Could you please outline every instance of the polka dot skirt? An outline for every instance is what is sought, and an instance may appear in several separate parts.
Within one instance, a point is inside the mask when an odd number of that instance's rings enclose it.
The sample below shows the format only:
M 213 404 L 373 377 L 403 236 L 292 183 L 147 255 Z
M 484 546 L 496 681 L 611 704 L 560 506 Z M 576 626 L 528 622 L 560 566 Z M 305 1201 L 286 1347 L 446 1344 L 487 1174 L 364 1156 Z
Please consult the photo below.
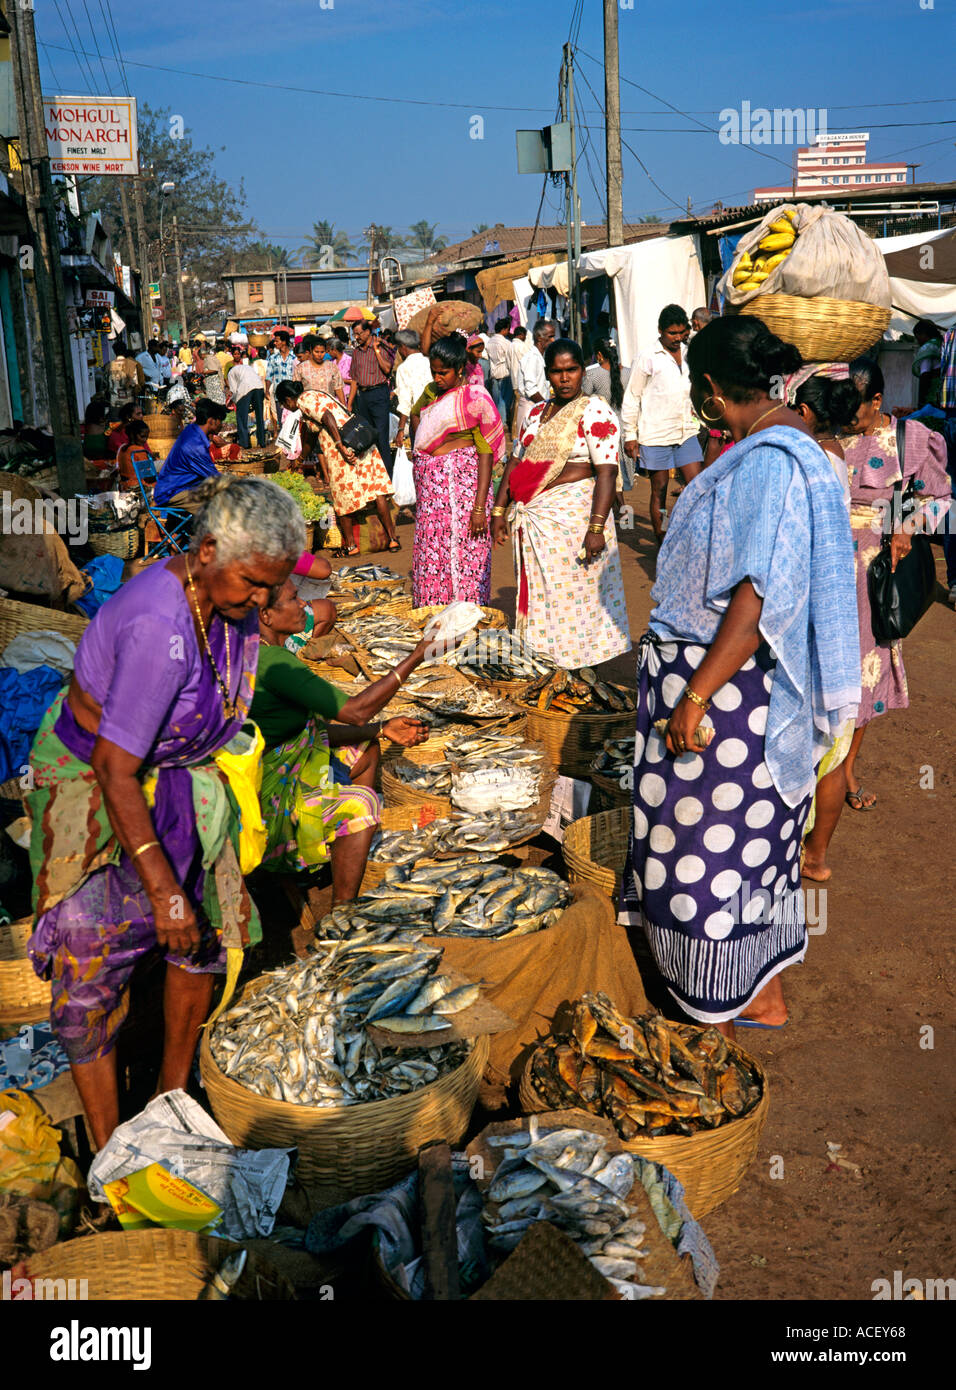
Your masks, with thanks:
M 674 997 L 691 1017 L 707 1022 L 723 1021 L 740 1013 L 771 976 L 804 956 L 806 940 L 799 862 L 801 837 L 812 796 L 793 810 L 779 798 L 762 754 L 775 662 L 765 645 L 713 697 L 708 717 L 717 732 L 708 750 L 672 757 L 652 723 L 670 714 L 706 653 L 705 647 L 685 642 L 644 640 L 641 645 L 634 779 L 634 812 L 620 921 L 643 926 L 657 964 Z

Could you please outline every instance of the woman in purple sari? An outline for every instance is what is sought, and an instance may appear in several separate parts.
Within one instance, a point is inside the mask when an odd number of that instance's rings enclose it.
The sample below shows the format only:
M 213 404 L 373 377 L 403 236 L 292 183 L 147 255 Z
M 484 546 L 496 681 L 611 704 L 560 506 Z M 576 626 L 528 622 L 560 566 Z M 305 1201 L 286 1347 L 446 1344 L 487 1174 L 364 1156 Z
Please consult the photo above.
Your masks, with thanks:
M 249 838 L 258 829 L 247 793 L 263 741 L 247 721 L 257 663 L 259 608 L 288 574 L 304 547 L 304 524 L 289 495 L 265 479 L 221 476 L 204 484 L 189 552 L 155 564 L 131 580 L 101 609 L 80 640 L 71 684 L 47 712 L 32 749 L 31 844 L 36 922 L 29 949 L 35 970 L 52 982 L 51 1025 L 67 1054 L 96 1144 L 102 1147 L 119 1120 L 114 1043 L 129 1008 L 128 983 L 138 961 L 154 950 L 166 955 L 165 1036 L 160 1091 L 186 1087 L 200 1025 L 209 1013 L 214 973 L 237 969 L 242 946 L 260 938 L 258 919 L 241 877 L 256 863 Z

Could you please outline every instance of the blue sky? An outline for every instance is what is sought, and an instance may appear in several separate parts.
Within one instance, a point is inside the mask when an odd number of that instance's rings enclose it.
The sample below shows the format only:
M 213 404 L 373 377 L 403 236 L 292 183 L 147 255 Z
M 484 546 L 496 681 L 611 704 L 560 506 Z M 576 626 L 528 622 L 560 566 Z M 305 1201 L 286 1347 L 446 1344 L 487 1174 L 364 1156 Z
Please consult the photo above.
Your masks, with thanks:
M 467 5 L 444 0 L 174 0 L 144 7 L 138 0 L 109 0 L 133 96 L 182 115 L 194 142 L 216 148 L 219 173 L 233 182 L 244 178 L 250 212 L 270 239 L 296 250 L 317 218 L 326 218 L 357 239 L 371 220 L 403 230 L 423 217 L 454 241 L 480 223 L 533 224 L 542 179 L 517 175 L 514 128 L 543 126 L 554 117 L 562 45 L 569 36 L 575 0 L 485 0 Z M 628 149 L 624 151 L 625 219 L 652 212 L 666 220 L 691 198 L 696 208 L 748 201 L 754 186 L 788 181 L 789 146 L 731 147 L 654 96 L 716 128 L 720 112 L 749 100 L 752 107 L 827 108 L 829 130 L 870 130 L 870 158 L 920 161 L 917 179 L 946 180 L 956 177 L 956 111 L 952 79 L 953 28 L 950 0 L 832 0 L 824 4 L 664 3 L 637 0 L 620 11 L 621 75 L 648 90 L 622 83 L 622 134 L 647 167 L 653 184 Z M 91 94 L 123 91 L 102 17 L 106 4 L 61 0 L 35 6 L 44 92 Z M 603 186 L 604 138 L 598 107 L 603 90 L 602 51 L 602 0 L 583 0 L 576 96 L 590 146 L 578 172 L 584 220 L 603 217 L 595 189 Z M 155 66 L 342 94 L 326 98 L 157 71 Z M 68 45 L 95 55 L 93 25 L 111 86 L 96 56 L 90 59 L 96 85 Z M 550 186 L 541 221 L 560 221 L 559 196 Z M 474 115 L 483 120 L 483 139 L 470 139 Z M 363 94 L 434 105 L 370 101 Z

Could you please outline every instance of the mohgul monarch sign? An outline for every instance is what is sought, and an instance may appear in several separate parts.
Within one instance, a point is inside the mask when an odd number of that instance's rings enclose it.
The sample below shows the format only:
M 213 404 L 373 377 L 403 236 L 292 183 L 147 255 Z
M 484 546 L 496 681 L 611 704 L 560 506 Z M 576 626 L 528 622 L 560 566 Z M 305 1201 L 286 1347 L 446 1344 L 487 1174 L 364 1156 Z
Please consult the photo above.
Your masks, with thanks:
M 105 175 L 135 176 L 139 171 L 135 97 L 88 98 L 80 96 L 43 97 L 44 119 L 51 172 L 56 174 Z

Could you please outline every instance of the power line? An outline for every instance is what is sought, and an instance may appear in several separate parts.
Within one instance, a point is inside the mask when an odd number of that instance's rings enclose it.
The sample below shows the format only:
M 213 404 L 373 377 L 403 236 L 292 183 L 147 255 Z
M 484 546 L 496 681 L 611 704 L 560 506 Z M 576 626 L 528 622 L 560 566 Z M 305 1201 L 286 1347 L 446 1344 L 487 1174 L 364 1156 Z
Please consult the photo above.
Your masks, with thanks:
M 93 39 L 94 46 L 109 94 L 112 93 L 113 82 L 111 80 L 107 71 L 104 59 L 90 13 L 87 0 L 83 0 L 83 6 L 90 28 Z
M 39 46 L 44 50 L 44 57 L 49 67 L 55 85 L 58 91 L 62 91 L 63 89 L 53 63 L 46 50 L 47 46 L 41 43 Z
M 48 44 L 47 47 L 58 48 L 64 52 L 71 51 L 82 83 L 86 80 L 83 76 L 83 65 L 80 61 L 80 55 L 82 51 L 82 44 L 74 16 L 70 11 L 76 33 L 77 42 L 81 45 L 78 49 L 71 36 L 65 20 L 58 0 L 54 0 L 55 7 L 69 45 L 69 49 L 64 49 L 62 45 Z M 86 66 L 91 86 L 91 92 L 95 87 L 95 80 L 88 60 Z
M 104 0 L 98 0 L 99 7 L 107 34 L 114 56 L 113 60 L 117 68 L 125 92 L 129 95 L 129 87 L 126 77 L 125 69 L 113 19 L 111 5 L 108 12 L 104 5 Z

